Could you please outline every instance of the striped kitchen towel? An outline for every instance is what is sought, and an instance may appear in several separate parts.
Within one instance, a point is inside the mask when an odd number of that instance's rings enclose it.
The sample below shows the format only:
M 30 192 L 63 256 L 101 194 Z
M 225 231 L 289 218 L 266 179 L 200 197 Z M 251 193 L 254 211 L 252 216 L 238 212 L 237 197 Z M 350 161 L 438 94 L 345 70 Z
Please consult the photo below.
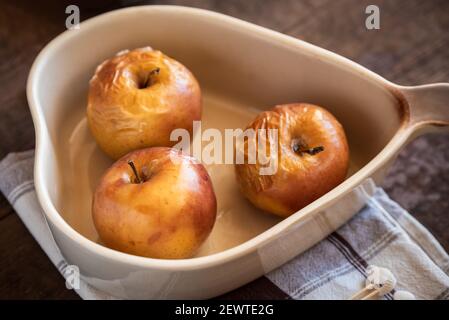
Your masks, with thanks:
M 364 287 L 368 265 L 375 265 L 389 269 L 397 279 L 396 290 L 405 290 L 413 294 L 418 299 L 449 299 L 449 257 L 441 246 L 429 232 L 407 212 L 389 198 L 382 189 L 378 188 L 359 213 L 342 227 L 335 231 L 325 239 L 281 267 L 268 273 L 263 279 L 264 287 L 259 286 L 259 290 L 265 290 L 263 298 L 320 299 L 346 299 Z M 36 196 L 33 181 L 33 173 L 34 151 L 9 154 L 0 163 L 0 189 L 7 198 L 27 228 L 64 277 L 66 273 L 67 265 L 52 238 Z M 83 299 L 115 299 L 110 296 L 97 290 L 81 280 L 79 289 L 75 290 Z M 232 298 L 244 297 L 245 288 L 241 288 L 232 293 Z M 392 292 L 382 299 L 392 299 Z

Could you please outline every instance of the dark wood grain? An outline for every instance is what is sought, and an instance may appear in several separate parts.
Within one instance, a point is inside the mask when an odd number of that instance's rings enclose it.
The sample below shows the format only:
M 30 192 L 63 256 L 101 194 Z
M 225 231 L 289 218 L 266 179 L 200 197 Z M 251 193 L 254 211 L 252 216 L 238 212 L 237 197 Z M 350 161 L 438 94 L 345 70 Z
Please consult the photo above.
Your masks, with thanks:
M 445 0 L 360 0 L 244 0 L 225 0 L 107 1 L 69 1 L 80 6 L 82 19 L 123 6 L 147 3 L 188 5 L 225 13 L 296 37 L 341 54 L 365 66 L 390 80 L 405 85 L 412 85 L 433 82 L 449 82 L 449 1 Z M 45 44 L 64 29 L 65 16 L 64 9 L 68 1 L 2 1 L 0 8 L 0 158 L 13 151 L 25 150 L 34 147 L 34 130 L 26 100 L 25 89 L 26 78 L 33 59 Z M 449 134 L 434 134 L 419 138 L 402 151 L 386 179 L 384 187 L 392 198 L 396 200 L 432 231 L 445 248 L 449 250 L 449 154 Z M 76 294 L 66 289 L 62 278 L 28 232 L 4 197 L 0 194 L 0 298 L 48 298 L 79 299 Z M 250 298 L 285 298 L 282 293 L 264 277 L 246 286 L 221 297 L 225 299 Z M 377 4 L 381 11 L 381 30 L 369 31 L 364 27 L 365 7 L 369 4 Z
M 1 220 L 0 225 L 0 241 L 1 245 L 0 256 L 1 265 L 0 278 L 0 288 L 1 298 L 16 299 L 26 298 L 35 299 L 58 298 L 68 299 L 79 298 L 71 291 L 66 289 L 64 278 L 57 271 L 55 267 L 43 253 L 37 243 L 23 225 L 17 215 L 11 214 Z

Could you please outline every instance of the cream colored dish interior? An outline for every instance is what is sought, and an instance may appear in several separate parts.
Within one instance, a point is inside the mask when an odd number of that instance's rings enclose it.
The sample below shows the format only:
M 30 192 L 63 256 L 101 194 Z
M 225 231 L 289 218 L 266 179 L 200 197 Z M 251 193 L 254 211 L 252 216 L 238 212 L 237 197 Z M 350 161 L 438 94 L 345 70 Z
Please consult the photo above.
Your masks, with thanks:
M 183 23 L 183 15 L 172 14 L 177 23 L 171 25 L 165 14 L 163 22 L 155 12 L 151 19 L 147 18 L 131 25 L 118 22 L 109 26 L 99 26 L 95 35 L 97 39 L 114 36 L 103 45 L 81 29 L 72 33 L 77 41 L 67 41 L 50 55 L 44 64 L 48 70 L 47 79 L 41 83 L 39 92 L 46 92 L 45 96 L 39 97 L 43 104 L 43 115 L 48 128 L 50 148 L 55 152 L 48 155 L 48 167 L 55 165 L 59 170 L 46 170 L 46 182 L 51 199 L 61 216 L 77 231 L 93 241 L 99 241 L 91 219 L 91 203 L 92 193 L 102 174 L 112 162 L 97 147 L 87 127 L 85 113 L 88 82 L 98 64 L 122 49 L 150 46 L 159 49 L 186 65 L 199 80 L 203 93 L 203 128 L 243 128 L 259 111 L 277 104 L 293 102 L 308 102 L 321 105 L 329 109 L 342 123 L 349 139 L 351 159 L 349 176 L 354 174 L 380 152 L 401 126 L 401 116 L 398 99 L 370 75 L 347 68 L 343 60 L 338 62 L 334 56 L 316 55 L 313 50 L 305 49 L 301 51 L 287 43 L 265 44 L 271 40 L 241 34 L 231 26 L 218 24 L 206 29 L 192 19 Z M 255 209 L 241 196 L 236 185 L 232 165 L 214 165 L 207 168 L 212 178 L 218 201 L 218 212 L 216 224 L 211 235 L 197 255 L 202 256 L 225 250 L 248 240 L 273 226 L 279 219 Z M 152 24 L 158 25 L 158 29 L 150 28 Z

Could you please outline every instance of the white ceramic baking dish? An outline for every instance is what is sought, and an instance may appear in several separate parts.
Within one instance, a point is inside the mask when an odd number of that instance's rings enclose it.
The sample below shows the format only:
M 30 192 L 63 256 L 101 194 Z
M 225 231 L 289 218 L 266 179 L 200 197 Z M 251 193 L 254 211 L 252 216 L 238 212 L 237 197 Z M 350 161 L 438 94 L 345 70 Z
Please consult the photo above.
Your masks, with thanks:
M 378 181 L 399 150 L 413 137 L 427 129 L 449 125 L 449 83 L 415 87 L 404 87 L 393 84 L 348 59 L 304 42 L 228 16 L 197 9 L 168 6 L 144 6 L 114 11 L 83 22 L 79 30 L 66 31 L 46 46 L 38 56 L 29 75 L 27 93 L 36 131 L 35 184 L 38 196 L 56 243 L 69 263 L 79 266 L 84 279 L 94 286 L 118 297 L 129 298 L 207 298 L 221 294 L 244 284 L 279 266 L 311 246 L 344 223 L 362 206 L 364 200 L 373 190 L 369 178 Z M 99 243 L 90 215 L 91 196 L 100 176 L 111 163 L 98 149 L 86 126 L 85 113 L 88 82 L 98 64 L 120 50 L 148 45 L 161 50 L 185 64 L 198 77 L 204 96 L 203 123 L 205 127 L 231 128 L 244 127 L 257 111 L 282 103 L 305 101 L 325 106 L 342 122 L 348 136 L 351 153 L 350 174 L 342 184 L 287 219 L 281 220 L 259 212 L 243 199 L 237 190 L 231 166 L 209 166 L 219 205 L 217 222 L 209 239 L 194 258 L 182 260 L 158 260 L 129 255 L 109 249 Z

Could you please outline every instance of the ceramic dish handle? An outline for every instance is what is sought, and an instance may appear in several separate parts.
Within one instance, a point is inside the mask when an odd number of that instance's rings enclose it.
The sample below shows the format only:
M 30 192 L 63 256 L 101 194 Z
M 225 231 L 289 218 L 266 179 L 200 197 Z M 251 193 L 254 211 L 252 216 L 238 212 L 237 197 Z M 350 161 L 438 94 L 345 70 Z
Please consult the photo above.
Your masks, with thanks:
M 402 87 L 401 89 L 410 106 L 410 127 L 418 131 L 432 131 L 435 129 L 446 127 L 446 130 L 449 125 L 449 83 L 438 83 L 412 87 Z

